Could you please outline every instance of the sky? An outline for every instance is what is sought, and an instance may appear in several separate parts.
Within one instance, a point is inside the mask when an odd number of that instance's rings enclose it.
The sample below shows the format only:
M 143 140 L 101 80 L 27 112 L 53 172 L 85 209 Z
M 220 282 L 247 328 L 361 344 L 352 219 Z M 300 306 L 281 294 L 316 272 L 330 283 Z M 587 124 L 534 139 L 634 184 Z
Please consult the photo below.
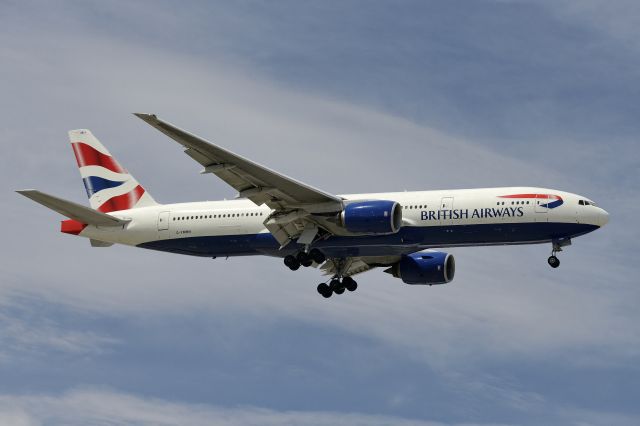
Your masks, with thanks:
M 0 198 L 5 224 L 0 259 L 0 424 L 15 425 L 254 425 L 640 425 L 640 322 L 637 250 L 640 233 L 634 216 L 639 204 L 640 6 L 634 1 L 406 1 L 254 1 L 216 2 L 120 1 L 0 2 Z M 81 203 L 88 203 L 65 132 L 88 127 L 160 203 L 234 198 L 234 191 L 211 175 L 198 175 L 199 168 L 175 143 L 130 114 L 148 111 L 247 157 L 333 194 L 521 185 L 549 187 L 585 195 L 611 213 L 608 226 L 576 240 L 559 255 L 563 265 L 554 271 L 545 263 L 551 249 L 546 245 L 450 249 L 457 262 L 456 280 L 446 286 L 409 286 L 378 270 L 361 275 L 357 292 L 325 300 L 314 289 L 323 279 L 317 270 L 288 271 L 277 258 L 201 259 L 120 246 L 92 249 L 86 240 L 59 233 L 60 216 L 12 192 L 32 187 Z

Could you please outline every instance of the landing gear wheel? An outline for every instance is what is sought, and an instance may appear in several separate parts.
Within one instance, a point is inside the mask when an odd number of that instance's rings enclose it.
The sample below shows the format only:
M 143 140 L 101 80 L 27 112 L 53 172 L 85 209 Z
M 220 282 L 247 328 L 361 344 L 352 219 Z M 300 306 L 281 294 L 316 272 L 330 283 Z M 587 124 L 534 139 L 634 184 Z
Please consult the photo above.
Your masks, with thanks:
M 319 294 L 320 294 L 325 298 L 330 298 L 333 292 L 329 285 L 326 284 L 326 283 L 322 283 L 317 286 L 317 290 Z
M 344 287 L 338 278 L 335 278 L 331 280 L 330 285 L 331 290 L 335 293 L 340 295 L 344 293 L 345 289 Z
M 300 266 L 300 262 L 292 255 L 287 255 L 284 259 L 284 263 L 287 267 L 293 271 L 297 270 Z
M 356 281 L 352 278 L 351 277 L 347 277 L 343 279 L 342 284 L 348 291 L 352 292 L 356 290 L 357 289 L 357 285 Z
M 310 265 L 314 262 L 313 261 L 307 253 L 302 251 L 297 254 L 297 260 L 302 266 L 307 267 L 312 266 Z
M 324 263 L 326 259 L 325 255 L 319 250 L 315 248 L 309 252 L 309 256 L 315 263 L 320 264 Z
M 560 263 L 560 260 L 554 255 L 553 255 L 548 258 L 548 263 L 552 268 L 556 268 L 559 267 Z

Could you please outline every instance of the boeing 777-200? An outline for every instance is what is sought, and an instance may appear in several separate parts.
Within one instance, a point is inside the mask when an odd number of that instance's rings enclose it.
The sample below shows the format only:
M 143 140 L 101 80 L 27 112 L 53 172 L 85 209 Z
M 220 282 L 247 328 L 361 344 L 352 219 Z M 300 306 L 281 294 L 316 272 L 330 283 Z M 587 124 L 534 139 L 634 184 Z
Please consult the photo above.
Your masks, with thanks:
M 34 190 L 21 190 L 17 192 L 69 218 L 61 223 L 61 232 L 89 238 L 93 247 L 106 247 L 116 243 L 181 254 L 205 257 L 263 255 L 283 258 L 285 265 L 292 270 L 312 266 L 321 268 L 329 278 L 317 286 L 318 292 L 325 297 L 357 289 L 355 275 L 379 267 L 405 283 L 429 285 L 449 283 L 454 277 L 455 263 L 452 255 L 434 249 L 450 247 L 550 243 L 552 251 L 547 263 L 555 269 L 560 263 L 556 254 L 574 238 L 598 229 L 608 222 L 608 213 L 586 197 L 558 190 L 532 187 L 514 187 L 334 195 L 295 180 L 204 140 L 150 114 L 134 114 L 183 146 L 185 153 L 201 165 L 203 174 L 214 174 L 236 190 L 239 196 L 233 200 L 171 204 L 159 204 L 87 129 L 69 131 L 70 140 L 90 203 L 91 208 Z

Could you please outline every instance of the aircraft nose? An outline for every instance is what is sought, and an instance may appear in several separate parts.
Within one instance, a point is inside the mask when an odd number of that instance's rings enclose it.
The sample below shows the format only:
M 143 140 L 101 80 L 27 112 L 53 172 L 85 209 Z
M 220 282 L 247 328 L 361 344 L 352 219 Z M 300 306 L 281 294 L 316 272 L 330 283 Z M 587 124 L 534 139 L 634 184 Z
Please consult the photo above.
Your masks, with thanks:
M 609 213 L 605 210 L 601 208 L 600 207 L 600 211 L 598 217 L 599 226 L 601 227 L 607 224 L 609 220 Z

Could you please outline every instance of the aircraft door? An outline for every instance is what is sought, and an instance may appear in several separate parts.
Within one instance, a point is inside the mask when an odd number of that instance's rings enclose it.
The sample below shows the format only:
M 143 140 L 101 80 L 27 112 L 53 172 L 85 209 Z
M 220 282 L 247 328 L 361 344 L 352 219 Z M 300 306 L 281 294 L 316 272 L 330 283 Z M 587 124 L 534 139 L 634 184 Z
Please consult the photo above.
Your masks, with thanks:
M 158 228 L 158 231 L 168 231 L 169 227 L 169 213 L 171 212 L 166 211 L 164 212 L 160 212 L 158 216 L 158 220 L 157 224 Z
M 548 208 L 544 206 L 549 202 L 548 194 L 537 194 L 535 200 L 535 206 L 534 208 L 536 213 L 535 218 L 536 222 L 548 222 Z

